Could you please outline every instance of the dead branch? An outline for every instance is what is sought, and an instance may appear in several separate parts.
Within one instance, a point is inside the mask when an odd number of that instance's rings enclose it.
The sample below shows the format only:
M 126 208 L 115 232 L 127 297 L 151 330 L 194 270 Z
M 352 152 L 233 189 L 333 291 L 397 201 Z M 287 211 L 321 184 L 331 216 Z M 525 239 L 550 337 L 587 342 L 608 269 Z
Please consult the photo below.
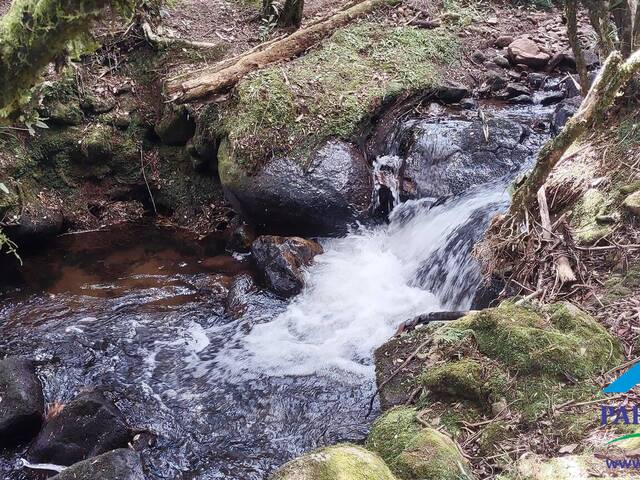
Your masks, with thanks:
M 316 44 L 336 29 L 347 24 L 356 18 L 368 13 L 381 5 L 385 4 L 387 0 L 365 0 L 343 11 L 338 12 L 324 21 L 299 30 L 280 40 L 272 43 L 265 48 L 252 54 L 240 57 L 237 62 L 222 69 L 210 71 L 206 70 L 196 78 L 166 83 L 166 92 L 170 97 L 181 103 L 202 99 L 224 91 L 232 87 L 241 79 L 250 72 L 260 69 L 270 64 L 297 56 Z
M 154 31 L 150 24 L 145 21 L 142 25 L 143 32 L 147 41 L 157 48 L 166 48 L 170 46 L 188 47 L 200 49 L 219 49 L 222 45 L 219 43 L 212 43 L 208 42 L 192 41 L 171 36 L 165 35 L 161 35 Z

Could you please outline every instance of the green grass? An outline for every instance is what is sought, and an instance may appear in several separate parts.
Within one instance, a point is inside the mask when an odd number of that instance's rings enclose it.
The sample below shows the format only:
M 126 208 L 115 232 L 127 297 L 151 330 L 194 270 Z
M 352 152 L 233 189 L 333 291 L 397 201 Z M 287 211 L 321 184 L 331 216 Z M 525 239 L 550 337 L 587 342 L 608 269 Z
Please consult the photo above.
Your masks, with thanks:
M 249 170 L 273 153 L 290 154 L 300 157 L 325 139 L 331 137 L 348 139 L 389 99 L 425 89 L 438 83 L 441 77 L 442 66 L 456 63 L 458 44 L 456 37 L 448 29 L 425 30 L 408 27 L 383 27 L 374 23 L 364 22 L 338 31 L 321 47 L 289 63 L 268 68 L 249 77 L 239 84 L 234 99 L 221 115 L 223 134 L 227 134 L 237 162 Z

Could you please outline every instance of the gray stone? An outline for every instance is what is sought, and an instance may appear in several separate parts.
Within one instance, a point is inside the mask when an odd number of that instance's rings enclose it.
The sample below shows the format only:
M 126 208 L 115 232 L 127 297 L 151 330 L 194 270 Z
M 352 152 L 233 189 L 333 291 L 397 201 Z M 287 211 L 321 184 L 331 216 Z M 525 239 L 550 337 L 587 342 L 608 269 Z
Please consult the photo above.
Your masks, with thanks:
M 129 449 L 117 449 L 90 459 L 76 463 L 67 469 L 51 478 L 49 480 L 146 480 L 142 468 L 139 454 Z
M 0 447 L 14 446 L 22 441 L 29 439 L 37 433 L 41 425 L 44 411 L 44 401 L 40 382 L 35 373 L 33 363 L 29 360 L 21 358 L 7 358 L 0 361 Z
M 515 64 L 525 65 L 534 69 L 544 69 L 551 58 L 549 54 L 542 51 L 538 45 L 534 41 L 524 37 L 522 37 L 513 41 L 508 47 L 508 56 L 511 62 Z
M 503 55 L 497 55 L 493 60 L 494 64 L 495 64 L 499 67 L 504 68 L 508 68 L 510 67 L 510 63 L 508 59 Z
M 514 40 L 514 37 L 506 35 L 502 36 L 500 36 L 496 39 L 494 43 L 495 47 L 500 48 L 505 48 L 509 46 Z

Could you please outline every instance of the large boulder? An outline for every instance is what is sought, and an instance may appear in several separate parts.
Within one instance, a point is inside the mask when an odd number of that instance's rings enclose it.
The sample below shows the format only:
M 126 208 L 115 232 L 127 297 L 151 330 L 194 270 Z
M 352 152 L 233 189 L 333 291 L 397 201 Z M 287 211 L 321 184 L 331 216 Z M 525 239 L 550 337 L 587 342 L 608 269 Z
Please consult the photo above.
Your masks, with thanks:
M 532 40 L 525 37 L 521 37 L 513 41 L 508 47 L 507 51 L 510 61 L 515 64 L 525 65 L 532 68 L 540 70 L 545 68 L 551 58 L 549 54 L 541 50 L 541 48 Z
M 78 462 L 49 480 L 145 480 L 142 468 L 139 454 L 130 449 L 117 449 L 90 459 Z
M 343 444 L 320 449 L 297 458 L 287 463 L 274 473 L 268 480 L 397 480 L 382 459 L 375 454 L 361 447 L 348 444 Z
M 416 419 L 416 412 L 413 408 L 399 407 L 388 411 L 374 423 L 366 443 L 367 448 L 378 453 L 398 478 L 405 480 L 457 480 L 461 478 L 472 479 L 471 472 L 469 464 L 459 451 L 454 441 L 437 430 L 430 428 L 423 428 Z
M 350 225 L 367 213 L 371 202 L 372 182 L 367 161 L 354 145 L 336 140 L 327 142 L 303 161 L 280 157 L 276 157 L 251 172 L 242 167 L 242 159 L 236 157 L 225 139 L 220 145 L 218 156 L 220 178 L 228 198 L 237 209 L 262 232 L 307 236 L 345 233 Z
M 190 138 L 194 135 L 196 128 L 195 120 L 184 106 L 174 107 L 176 106 L 168 106 L 165 110 L 162 117 L 155 127 L 155 131 L 161 141 L 167 145 L 176 146 L 181 145 L 185 145 Z
M 44 410 L 44 402 L 41 384 L 35 372 L 33 363 L 27 359 L 17 358 L 6 358 L 0 362 L 0 447 L 14 445 L 35 435 L 38 431 L 42 422 Z
M 59 414 L 49 419 L 30 447 L 28 453 L 28 458 L 35 463 L 51 463 L 59 465 L 69 465 L 120 447 L 125 447 L 131 438 L 131 434 L 120 411 L 100 392 L 94 391 L 81 394 L 67 404 Z
M 303 267 L 311 264 L 315 255 L 321 254 L 324 249 L 316 242 L 298 237 L 260 236 L 252 245 L 251 250 L 256 266 L 270 288 L 275 292 L 285 297 L 289 297 L 295 295 L 301 291 L 304 285 L 304 276 Z
M 527 131 L 519 124 L 510 120 L 497 118 L 488 121 L 488 142 L 485 138 L 481 121 L 454 120 L 438 122 L 422 119 L 408 121 L 403 124 L 399 133 L 399 153 L 405 160 L 402 171 L 401 194 L 403 198 L 441 197 L 462 192 L 471 186 L 485 183 L 508 173 L 516 172 L 532 152 L 523 144 Z

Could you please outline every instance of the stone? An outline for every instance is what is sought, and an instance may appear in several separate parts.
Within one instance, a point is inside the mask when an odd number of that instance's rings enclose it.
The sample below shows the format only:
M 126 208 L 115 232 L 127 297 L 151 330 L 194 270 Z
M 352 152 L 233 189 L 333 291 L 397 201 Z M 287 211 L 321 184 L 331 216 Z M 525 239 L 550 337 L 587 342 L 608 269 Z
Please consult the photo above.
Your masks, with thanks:
M 504 88 L 508 83 L 508 78 L 502 73 L 494 70 L 487 73 L 486 79 L 484 83 L 488 90 L 492 92 L 498 91 Z
M 581 93 L 581 88 L 578 82 L 577 78 L 572 78 L 568 77 L 563 81 L 563 85 L 566 92 L 566 98 L 571 98 L 577 96 L 581 96 L 582 92 Z
M 481 64 L 485 62 L 486 60 L 486 55 L 481 51 L 480 50 L 476 50 L 476 51 L 472 53 L 471 58 L 474 62 Z
M 561 101 L 556 107 L 552 117 L 551 128 L 554 133 L 559 132 L 563 128 L 566 123 L 577 111 L 582 102 L 582 97 L 573 97 Z
M 516 104 L 533 104 L 534 102 L 533 98 L 529 95 L 517 95 L 519 96 L 512 97 L 509 99 L 509 103 Z
M 260 236 L 252 243 L 251 252 L 258 270 L 270 288 L 276 293 L 284 297 L 290 297 L 300 292 L 304 286 L 304 273 L 303 268 L 310 265 L 316 255 L 323 253 L 321 245 L 314 241 L 296 237 L 266 236 Z
M 71 465 L 75 463 L 120 447 L 125 447 L 131 438 L 130 432 L 120 411 L 101 392 L 94 391 L 81 394 L 64 406 L 61 412 L 48 420 L 30 447 L 27 454 L 29 460 L 35 463 L 51 463 L 59 465 Z
M 194 135 L 196 128 L 196 124 L 194 119 L 185 106 L 168 106 L 165 110 L 160 120 L 155 127 L 155 132 L 163 143 L 167 145 L 174 146 L 185 145 L 190 138 Z
M 564 99 L 565 95 L 564 91 L 556 91 L 552 92 L 546 93 L 540 96 L 539 99 L 540 105 L 547 106 L 558 103 Z
M 623 202 L 623 206 L 627 211 L 636 216 L 640 217 L 640 190 L 629 195 L 625 198 Z
M 241 162 L 230 150 L 228 141 L 224 140 L 220 146 L 218 157 L 219 161 L 218 169 L 226 197 L 238 212 L 260 232 L 288 235 L 314 236 L 319 235 L 337 235 L 346 233 L 351 225 L 368 216 L 373 186 L 368 164 L 364 157 L 354 145 L 340 140 L 330 140 L 301 161 L 283 157 L 276 157 L 268 161 L 255 172 L 249 172 L 240 167 Z
M 240 217 L 236 216 L 231 221 L 229 226 L 230 234 L 227 244 L 227 248 L 233 251 L 241 253 L 246 253 L 250 252 L 252 244 L 257 237 L 256 233 L 252 227 Z
M 508 83 L 505 89 L 506 93 L 506 99 L 511 98 L 523 95 L 531 95 L 531 91 L 526 86 L 516 83 L 510 82 L 512 83 Z
M 116 105 L 116 100 L 112 97 L 105 97 L 89 96 L 82 100 L 81 105 L 82 109 L 88 112 L 97 114 L 101 114 L 109 112 L 114 109 Z
M 76 463 L 67 469 L 51 478 L 49 480 L 145 480 L 140 458 L 139 454 L 129 449 L 116 449 L 93 458 Z
M 485 183 L 519 168 L 531 152 L 523 143 L 527 133 L 521 125 L 514 121 L 504 118 L 490 118 L 488 122 L 489 137 L 487 142 L 484 137 L 482 121 L 417 119 L 408 120 L 400 125 L 397 135 L 398 144 L 407 146 L 403 154 L 405 160 L 401 170 L 401 198 L 406 199 L 415 199 L 427 197 L 439 198 L 457 194 L 472 186 Z
M 268 480 L 397 480 L 382 459 L 376 454 L 356 445 L 346 444 L 340 444 L 335 446 L 326 447 L 306 454 L 287 463 L 270 476 Z
M 507 51 L 510 61 L 515 64 L 525 65 L 534 69 L 540 70 L 545 68 L 551 57 L 548 53 L 542 51 L 538 45 L 533 41 L 524 37 L 520 37 L 509 44 Z
M 444 85 L 440 86 L 436 88 L 435 93 L 436 98 L 442 102 L 446 104 L 458 103 L 461 100 L 466 97 L 470 95 L 470 90 L 465 86 L 461 84 L 453 82 L 448 82 Z
M 474 109 L 477 107 L 477 103 L 474 99 L 470 98 L 465 98 L 460 101 L 460 107 L 464 109 Z
M 87 131 L 81 142 L 80 149 L 85 160 L 92 164 L 104 164 L 109 162 L 113 157 L 113 151 L 114 147 L 113 143 L 114 133 L 112 128 L 104 125 L 95 125 Z
M 538 89 L 542 87 L 548 76 L 542 73 L 532 72 L 527 75 L 527 81 L 529 85 L 533 88 Z
M 509 68 L 510 66 L 509 60 L 503 55 L 496 55 L 493 59 L 494 64 L 502 68 Z
M 549 71 L 556 69 L 565 70 L 570 70 L 575 71 L 576 67 L 576 61 L 574 56 L 570 53 L 564 52 L 560 52 L 553 55 L 549 61 L 547 67 Z
M 41 384 L 35 372 L 33 362 L 23 358 L 14 358 L 10 357 L 0 361 L 0 447 L 8 447 L 13 446 L 36 435 L 41 426 L 44 410 L 44 402 Z
M 257 290 L 256 286 L 251 275 L 246 273 L 234 277 L 230 285 L 225 302 L 225 313 L 232 318 L 235 319 L 242 317 L 246 311 L 249 304 L 248 299 L 249 295 Z
M 64 217 L 61 209 L 58 205 L 52 204 L 46 204 L 38 199 L 28 205 L 21 214 L 17 221 L 9 226 L 5 227 L 5 232 L 15 241 L 21 244 L 36 244 L 44 240 L 49 239 L 62 232 L 64 228 Z
M 494 44 L 496 48 L 505 48 L 509 46 L 514 40 L 514 37 L 506 35 L 502 35 L 504 36 L 500 36 L 495 40 Z
M 440 480 L 457 480 L 461 478 L 472 479 L 471 469 L 466 459 L 462 456 L 453 440 L 435 429 L 423 427 L 417 423 L 415 409 L 406 407 L 400 407 L 389 410 L 375 421 L 366 442 L 366 447 L 377 453 L 385 462 L 396 476 L 401 479 Z
M 49 121 L 54 124 L 70 126 L 80 125 L 84 119 L 82 112 L 76 103 L 68 103 L 56 102 L 48 108 L 48 113 Z

